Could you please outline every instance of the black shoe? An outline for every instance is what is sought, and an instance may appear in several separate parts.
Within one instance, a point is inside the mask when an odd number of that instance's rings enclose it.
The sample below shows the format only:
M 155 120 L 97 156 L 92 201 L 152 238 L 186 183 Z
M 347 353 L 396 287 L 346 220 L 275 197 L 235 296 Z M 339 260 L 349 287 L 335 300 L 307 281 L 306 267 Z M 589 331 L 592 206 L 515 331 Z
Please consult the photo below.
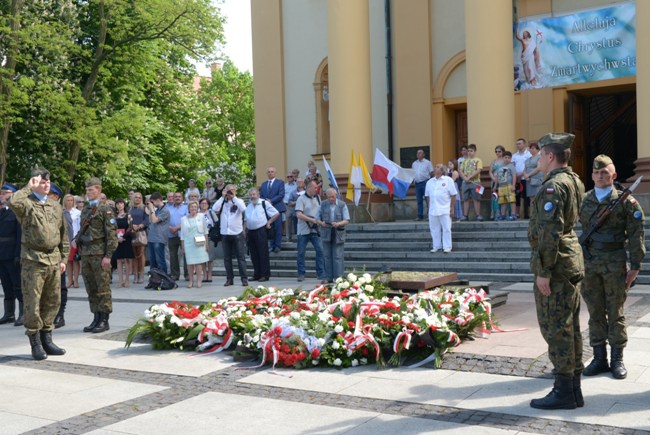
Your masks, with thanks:
M 269 277 L 261 277 L 263 278 L 259 278 L 258 281 L 260 282 L 264 282 L 269 281 Z
M 261 279 L 258 277 L 253 277 L 248 280 L 250 281 L 257 281 Z
M 0 324 L 4 324 L 13 322 L 16 320 L 15 315 L 15 300 L 4 300 L 4 314 L 2 318 L 0 318 Z
M 555 375 L 555 381 L 554 386 L 550 393 L 546 396 L 544 398 L 531 400 L 530 406 L 537 409 L 543 409 L 547 410 L 556 409 L 575 409 L 577 406 L 576 399 L 574 395 L 573 384 L 573 377 L 562 375 Z
M 93 333 L 99 333 L 107 331 L 110 329 L 109 322 L 108 324 L 109 317 L 109 313 L 99 313 L 100 316 L 98 321 L 96 325 L 91 331 Z
M 28 335 L 28 337 L 31 347 L 31 351 L 33 359 L 38 361 L 43 360 L 47 358 L 47 354 L 43 348 L 41 342 L 39 333 L 34 333 L 36 334 Z
M 627 371 L 623 363 L 623 348 L 616 348 L 612 347 L 611 354 L 611 368 L 612 376 L 616 379 L 625 379 L 627 376 Z
M 52 331 L 48 331 L 40 330 L 40 337 L 42 346 L 47 355 L 56 355 L 58 356 L 63 355 L 66 353 L 65 349 L 60 348 L 52 342 Z
M 584 369 L 583 374 L 585 376 L 593 376 L 602 373 L 610 371 L 610 367 L 607 360 L 607 353 L 606 344 L 601 344 L 603 345 L 594 346 L 593 351 L 594 357 L 590 364 Z
M 247 279 L 243 279 L 242 282 L 242 286 L 246 286 L 245 287 L 249 285 L 249 283 Z
M 234 285 L 233 284 L 233 280 L 227 280 L 224 285 L 225 287 L 230 286 Z
M 54 328 L 57 329 L 58 329 L 65 326 L 65 321 L 63 312 L 60 311 L 57 315 L 54 320 Z
M 96 326 L 99 321 L 100 315 L 100 313 L 94 313 L 94 318 L 90 325 L 87 326 L 83 328 L 83 332 L 87 332 L 85 333 L 92 332 L 92 331 Z

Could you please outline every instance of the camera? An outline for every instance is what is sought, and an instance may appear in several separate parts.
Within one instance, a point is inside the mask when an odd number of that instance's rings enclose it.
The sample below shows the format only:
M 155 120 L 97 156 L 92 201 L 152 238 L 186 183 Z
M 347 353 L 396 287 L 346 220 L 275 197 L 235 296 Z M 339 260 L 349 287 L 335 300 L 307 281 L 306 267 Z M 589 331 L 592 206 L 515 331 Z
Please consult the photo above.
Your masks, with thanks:
M 228 190 L 227 189 L 226 194 L 230 195 L 234 195 L 234 192 L 232 190 Z

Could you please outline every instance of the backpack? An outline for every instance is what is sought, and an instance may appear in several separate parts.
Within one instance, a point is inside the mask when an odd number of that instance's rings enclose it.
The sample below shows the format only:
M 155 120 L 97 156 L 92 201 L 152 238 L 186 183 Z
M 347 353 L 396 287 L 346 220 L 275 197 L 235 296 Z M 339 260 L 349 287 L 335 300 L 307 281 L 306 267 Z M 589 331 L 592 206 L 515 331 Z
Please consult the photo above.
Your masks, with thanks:
M 173 278 L 166 273 L 158 269 L 153 268 L 149 272 L 149 281 L 145 289 L 166 290 L 170 290 L 174 289 L 178 287 L 176 283 Z

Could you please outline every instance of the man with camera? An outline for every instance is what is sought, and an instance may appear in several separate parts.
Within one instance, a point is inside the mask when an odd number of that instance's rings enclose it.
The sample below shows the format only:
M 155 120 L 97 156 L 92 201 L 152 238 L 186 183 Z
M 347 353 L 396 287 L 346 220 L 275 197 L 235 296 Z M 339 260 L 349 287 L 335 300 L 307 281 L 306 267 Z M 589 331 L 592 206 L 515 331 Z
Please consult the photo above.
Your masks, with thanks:
M 150 269 L 157 269 L 167 273 L 168 270 L 165 255 L 165 251 L 168 241 L 168 229 L 170 218 L 170 214 L 163 200 L 161 192 L 156 192 L 151 195 L 145 207 L 145 212 L 149 221 L 148 235 L 147 233 L 149 255 Z
M 214 204 L 212 209 L 216 212 L 220 214 L 220 226 L 224 256 L 224 264 L 226 271 L 227 279 L 224 286 L 231 286 L 234 282 L 234 276 L 232 260 L 233 252 L 237 258 L 240 277 L 243 286 L 248 286 L 248 282 L 245 255 L 245 239 L 243 227 L 243 214 L 247 208 L 244 201 L 236 196 L 236 187 L 230 183 L 224 190 L 220 199 Z
M 307 184 L 305 194 L 299 197 L 296 204 L 295 211 L 298 220 L 297 233 L 298 237 L 297 250 L 297 263 L 298 281 L 303 281 L 305 274 L 305 255 L 308 241 L 312 244 L 316 253 L 315 259 L 317 276 L 321 283 L 327 283 L 327 278 L 325 274 L 322 242 L 320 236 L 319 226 L 324 224 L 320 219 L 320 198 L 317 193 L 318 186 L 315 181 L 311 181 Z

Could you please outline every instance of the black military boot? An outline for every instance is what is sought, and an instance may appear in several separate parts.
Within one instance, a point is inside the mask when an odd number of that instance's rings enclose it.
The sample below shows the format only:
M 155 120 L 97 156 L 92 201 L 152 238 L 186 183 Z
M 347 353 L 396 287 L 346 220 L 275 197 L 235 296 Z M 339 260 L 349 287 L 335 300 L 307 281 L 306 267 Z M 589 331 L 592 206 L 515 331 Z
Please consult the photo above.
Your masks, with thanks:
M 4 314 L 2 318 L 0 318 L 0 324 L 4 324 L 12 322 L 16 321 L 15 320 L 15 300 L 4 300 Z
M 588 376 L 593 376 L 602 373 L 610 371 L 610 367 L 607 360 L 607 353 L 606 344 L 601 344 L 603 345 L 593 346 L 593 352 L 594 356 L 592 362 L 583 370 L 583 375 Z
M 94 333 L 99 333 L 107 331 L 110 329 L 109 322 L 108 324 L 109 317 L 109 313 L 100 313 L 100 317 L 99 320 L 94 328 L 93 328 L 91 332 Z
M 627 376 L 627 371 L 623 363 L 623 348 L 616 348 L 612 347 L 611 352 L 611 370 L 612 374 L 615 379 L 625 379 Z
M 31 351 L 33 359 L 38 361 L 43 360 L 47 358 L 47 354 L 44 349 L 41 343 L 40 336 L 38 333 L 33 334 L 28 336 L 31 347 Z
M 18 304 L 18 316 L 14 322 L 14 326 L 23 326 L 24 322 L 24 308 L 23 301 L 19 301 Z
M 573 387 L 574 395 L 577 407 L 584 407 L 585 402 L 584 401 L 583 395 L 581 389 L 581 377 L 578 373 L 578 375 L 574 375 L 573 380 Z
M 61 305 L 57 314 L 54 320 L 54 328 L 57 329 L 62 327 L 65 326 L 65 320 L 64 316 L 65 306 Z
M 48 355 L 63 355 L 66 353 L 65 349 L 60 348 L 52 342 L 52 331 L 41 330 L 40 335 L 41 343 L 44 350 Z
M 83 332 L 92 332 L 93 330 L 96 326 L 99 321 L 100 315 L 99 311 L 98 313 L 94 313 L 94 318 L 90 325 L 87 326 L 83 328 Z
M 575 409 L 577 406 L 573 388 L 573 377 L 564 375 L 555 375 L 555 381 L 554 386 L 550 393 L 546 396 L 544 398 L 531 400 L 530 405 L 531 407 L 539 409 Z

